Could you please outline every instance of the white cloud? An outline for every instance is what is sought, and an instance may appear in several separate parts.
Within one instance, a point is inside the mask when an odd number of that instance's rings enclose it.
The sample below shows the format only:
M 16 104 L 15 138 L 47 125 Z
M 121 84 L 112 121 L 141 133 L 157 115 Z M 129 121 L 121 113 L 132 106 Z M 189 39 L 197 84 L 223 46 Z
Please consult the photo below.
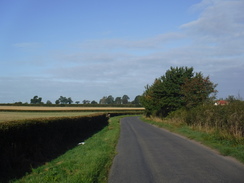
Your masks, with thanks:
M 210 0 L 212 1 L 207 0 L 203 0 L 200 4 L 204 9 L 200 16 L 197 20 L 187 23 L 181 26 L 183 29 L 187 29 L 191 34 L 196 34 L 196 36 L 202 36 L 206 39 L 217 41 L 220 37 L 222 41 L 224 36 L 235 38 L 243 37 L 244 27 L 244 16 L 243 12 L 244 6 L 244 1 L 240 0 Z
M 242 82 L 244 66 L 243 60 L 244 56 L 243 52 L 244 48 L 244 16 L 243 12 L 244 8 L 244 0 L 203 0 L 202 2 L 194 6 L 195 9 L 201 9 L 202 12 L 197 20 L 187 23 L 181 26 L 182 30 L 187 34 L 188 38 L 192 40 L 192 44 L 187 49 L 191 49 L 191 53 L 192 59 L 190 59 L 193 64 L 194 60 L 200 60 L 195 67 L 199 68 L 202 71 L 211 75 L 215 82 L 219 83 L 219 90 L 222 96 L 230 94 L 237 94 L 238 89 L 243 95 L 244 87 L 240 83 Z
M 218 89 L 221 97 L 225 97 L 229 95 L 235 95 L 239 92 L 244 97 L 244 86 L 242 85 L 244 66 L 244 56 L 243 52 L 244 48 L 244 13 L 243 15 L 244 4 L 244 0 L 204 0 L 192 8 L 201 12 L 198 19 L 180 26 L 179 32 L 171 32 L 153 36 L 148 38 L 133 40 L 120 38 L 108 39 L 87 40 L 72 48 L 63 46 L 62 51 L 49 50 L 48 52 L 43 52 L 41 59 L 39 54 L 28 59 L 28 62 L 38 63 L 44 62 L 33 68 L 29 73 L 28 78 L 21 77 L 17 79 L 11 78 L 0 78 L 1 86 L 12 91 L 25 91 L 18 96 L 30 96 L 39 95 L 48 100 L 54 101 L 61 95 L 70 97 L 75 100 L 81 100 L 85 99 L 94 100 L 99 100 L 102 96 L 109 95 L 117 96 L 126 94 L 133 99 L 137 94 L 142 94 L 145 85 L 153 83 L 154 79 L 161 76 L 172 66 L 193 66 L 196 72 L 203 72 L 204 75 L 210 75 L 210 79 L 219 84 Z M 36 43 L 17 43 L 13 46 L 20 48 L 35 48 L 42 45 Z M 17 66 L 21 68 L 22 63 Z M 22 69 L 25 73 L 27 69 Z M 12 98 L 17 98 L 11 94 Z

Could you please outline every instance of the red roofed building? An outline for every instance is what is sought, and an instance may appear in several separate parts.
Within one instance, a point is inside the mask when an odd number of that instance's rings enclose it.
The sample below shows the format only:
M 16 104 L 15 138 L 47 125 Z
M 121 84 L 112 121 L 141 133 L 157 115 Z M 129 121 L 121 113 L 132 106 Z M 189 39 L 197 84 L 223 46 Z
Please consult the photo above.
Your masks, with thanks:
M 214 103 L 216 104 L 213 105 L 228 105 L 229 102 L 224 100 L 220 100 Z

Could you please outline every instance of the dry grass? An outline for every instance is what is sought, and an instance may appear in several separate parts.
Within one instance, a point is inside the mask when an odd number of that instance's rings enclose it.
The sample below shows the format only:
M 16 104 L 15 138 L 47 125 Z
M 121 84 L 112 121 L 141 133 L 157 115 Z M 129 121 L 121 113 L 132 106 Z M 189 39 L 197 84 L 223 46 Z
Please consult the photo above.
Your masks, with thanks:
M 150 120 L 155 122 L 158 123 L 164 124 L 171 125 L 173 124 L 175 127 L 179 127 L 183 125 L 184 124 L 182 120 L 178 118 L 163 118 L 163 119 L 158 117 L 152 116 L 149 118 L 144 117 L 146 118 L 144 119 L 147 119 L 149 122 Z

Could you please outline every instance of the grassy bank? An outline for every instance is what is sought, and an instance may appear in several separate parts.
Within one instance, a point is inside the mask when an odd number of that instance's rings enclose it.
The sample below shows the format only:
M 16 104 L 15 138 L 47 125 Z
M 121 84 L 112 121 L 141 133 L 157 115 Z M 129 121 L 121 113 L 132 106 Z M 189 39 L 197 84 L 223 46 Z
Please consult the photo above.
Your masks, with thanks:
M 54 160 L 45 164 L 45 165 L 33 170 L 29 175 L 27 175 L 21 179 L 12 182 L 19 183 L 26 183 L 49 182 L 56 182 L 63 183 L 61 182 L 78 183 L 98 183 L 107 182 L 108 174 L 111 165 L 114 157 L 116 153 L 115 148 L 119 137 L 120 127 L 119 121 L 122 116 L 118 116 L 110 119 L 109 125 L 99 132 L 90 138 L 86 140 L 84 145 L 80 145 L 70 150 L 61 156 Z
M 178 117 L 172 118 L 161 119 L 157 118 L 147 118 L 143 117 L 142 120 L 146 122 L 157 126 L 166 129 L 170 131 L 187 137 L 191 139 L 195 140 L 220 152 L 222 155 L 234 157 L 235 158 L 241 162 L 244 163 L 244 138 L 234 138 L 224 134 L 219 131 L 201 128 L 197 128 L 192 126 L 190 126 L 183 122 L 181 118 Z

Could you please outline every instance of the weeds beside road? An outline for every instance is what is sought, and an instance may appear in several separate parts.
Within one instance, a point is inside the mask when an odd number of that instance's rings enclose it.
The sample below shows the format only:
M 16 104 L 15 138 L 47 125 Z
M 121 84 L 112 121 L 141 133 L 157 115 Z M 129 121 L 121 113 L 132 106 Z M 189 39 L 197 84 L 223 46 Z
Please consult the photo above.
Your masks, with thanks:
M 226 156 L 230 156 L 234 157 L 244 163 L 244 101 L 234 101 L 228 105 L 220 106 L 215 106 L 210 104 L 200 105 L 192 109 L 188 110 L 181 109 L 171 113 L 168 117 L 158 121 L 154 119 L 150 122 L 164 128 L 170 129 L 171 131 L 179 133 L 192 139 L 194 139 L 206 145 L 218 150 L 222 154 Z
M 233 135 L 225 129 L 220 130 L 220 126 L 216 127 L 212 126 L 202 123 L 199 123 L 199 121 L 195 121 L 195 125 L 191 125 L 186 123 L 184 117 L 187 114 L 179 114 L 183 111 L 179 111 L 165 119 L 153 118 L 147 118 L 143 117 L 142 120 L 149 123 L 168 130 L 175 133 L 182 135 L 199 142 L 218 151 L 225 156 L 230 156 L 235 158 L 243 163 L 244 163 L 244 137 Z M 216 116 L 218 122 L 222 116 Z M 207 113 L 205 118 L 210 118 L 210 117 Z M 195 118 L 197 118 L 197 114 L 195 114 Z M 205 123 L 208 123 L 207 119 L 206 119 Z M 204 113 L 203 110 L 200 114 Z M 201 119 L 202 122 L 205 120 Z M 229 129 L 232 130 L 232 128 Z M 219 110 L 221 109 L 216 109 Z

